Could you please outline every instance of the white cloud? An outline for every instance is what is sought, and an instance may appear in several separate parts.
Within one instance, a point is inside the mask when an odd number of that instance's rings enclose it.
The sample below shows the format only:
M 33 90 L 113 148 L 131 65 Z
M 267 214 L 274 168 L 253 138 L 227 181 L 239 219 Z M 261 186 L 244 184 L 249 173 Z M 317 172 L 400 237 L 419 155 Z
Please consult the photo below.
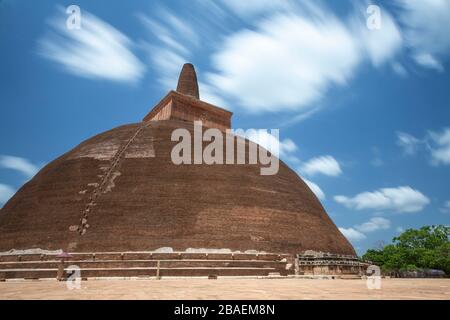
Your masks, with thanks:
M 285 154 L 286 155 L 293 152 L 297 151 L 298 149 L 297 145 L 290 139 L 284 139 L 280 144 L 280 153 L 281 155 Z
M 397 132 L 397 145 L 401 147 L 406 155 L 414 155 L 418 150 L 419 145 L 423 142 L 422 141 L 407 133 L 401 132 Z
M 314 158 L 305 163 L 301 166 L 300 171 L 306 174 L 311 175 L 318 174 L 323 174 L 329 176 L 339 176 L 342 172 L 341 168 L 338 162 L 334 157 L 328 155 Z
M 390 228 L 391 224 L 390 220 L 380 217 L 374 217 L 368 221 L 359 225 L 349 228 L 339 228 L 339 229 L 349 241 L 358 241 L 366 239 L 366 234 L 380 230 L 385 230 Z
M 450 165 L 450 128 L 446 128 L 440 132 L 430 132 L 429 134 L 430 150 L 432 159 L 432 163 L 436 165 L 442 164 L 446 165 Z
M 390 220 L 380 217 L 375 217 L 373 218 L 372 218 L 368 221 L 360 225 L 355 226 L 356 229 L 361 232 L 366 233 L 372 232 L 380 230 L 385 230 L 390 228 L 391 224 Z
M 443 66 L 435 57 L 428 53 L 422 53 L 420 54 L 414 55 L 413 58 L 417 64 L 427 68 L 434 69 L 437 71 L 441 72 L 445 71 Z
M 30 178 L 34 176 L 38 171 L 39 167 L 35 165 L 28 160 L 24 158 L 12 156 L 5 155 L 1 155 L 3 156 L 0 156 L 0 168 L 3 168 L 10 169 L 18 171 L 24 175 L 28 178 Z
M 362 49 L 371 61 L 374 66 L 379 66 L 395 57 L 402 50 L 403 44 L 403 40 L 401 32 L 395 21 L 385 8 L 380 8 L 381 14 L 381 24 L 379 29 L 370 30 L 366 25 L 367 14 L 366 11 L 368 4 L 363 5 L 359 5 L 359 12 L 352 17 L 352 29 L 358 37 Z
M 405 154 L 411 155 L 416 154 L 421 146 L 430 153 L 431 163 L 434 165 L 450 165 L 450 128 L 445 128 L 439 132 L 429 131 L 428 133 L 424 138 L 420 140 L 409 134 L 401 132 L 397 133 L 397 145 L 403 148 Z
M 446 0 L 396 0 L 403 9 L 400 13 L 400 18 L 406 30 L 406 39 L 408 47 L 412 48 L 414 56 L 422 57 L 415 60 L 423 66 L 429 67 L 439 70 L 442 66 L 437 57 L 443 57 L 449 53 L 450 49 L 450 1 Z
M 363 233 L 362 233 L 358 231 L 353 228 L 344 228 L 340 227 L 339 229 L 342 234 L 350 241 L 359 241 L 367 238 L 366 237 Z
M 264 129 L 259 130 L 247 130 L 245 137 L 246 138 L 258 144 L 278 157 L 287 157 L 289 156 L 298 149 L 297 145 L 290 139 L 285 139 L 280 141 L 278 137 L 270 133 Z
M 335 201 L 349 208 L 358 210 L 369 209 L 380 211 L 383 210 L 392 210 L 398 212 L 404 212 L 408 213 L 421 211 L 424 207 L 430 203 L 430 200 L 422 193 L 407 186 L 403 186 L 395 188 L 385 188 L 370 192 L 364 192 L 352 197 L 348 197 L 340 195 L 334 197 Z
M 302 179 L 308 186 L 311 190 L 317 197 L 317 198 L 321 200 L 325 200 L 326 197 L 325 194 L 321 188 L 315 183 L 307 179 L 302 177 Z
M 210 84 L 216 87 L 228 97 L 237 101 L 240 106 L 251 112 L 274 112 L 285 110 L 295 110 L 308 111 L 313 103 L 318 101 L 332 85 L 345 85 L 352 76 L 361 59 L 359 45 L 349 29 L 332 14 L 320 10 L 315 17 L 298 14 L 277 14 L 257 24 L 256 30 L 243 30 L 229 36 L 221 47 L 213 56 L 213 64 L 218 72 L 209 74 L 207 78 Z
M 15 191 L 13 188 L 7 185 L 3 184 L 0 183 L 0 205 L 2 205 L 5 203 L 14 195 Z
M 82 9 L 81 16 L 81 29 L 77 29 L 69 30 L 66 26 L 66 15 L 62 12 L 60 17 L 51 21 L 50 25 L 53 27 L 52 33 L 39 41 L 40 53 L 45 57 L 60 64 L 69 72 L 76 75 L 88 78 L 98 79 L 104 79 L 121 82 L 136 82 L 141 79 L 145 71 L 145 67 L 131 51 L 133 43 L 130 39 L 112 26 L 86 11 Z

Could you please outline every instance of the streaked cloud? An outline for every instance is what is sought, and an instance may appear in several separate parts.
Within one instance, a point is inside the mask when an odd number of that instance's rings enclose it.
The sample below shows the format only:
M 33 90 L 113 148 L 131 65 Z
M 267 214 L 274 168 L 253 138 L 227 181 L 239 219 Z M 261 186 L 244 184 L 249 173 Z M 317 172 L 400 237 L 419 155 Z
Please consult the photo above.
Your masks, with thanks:
M 422 211 L 430 202 L 429 198 L 417 190 L 415 190 L 408 186 L 402 186 L 395 188 L 385 188 L 370 192 L 366 192 L 360 193 L 353 197 L 349 197 L 341 195 L 335 196 L 334 200 L 350 209 L 363 210 L 371 209 L 370 210 L 382 211 L 386 210 L 393 211 L 400 213 L 408 213 Z
M 424 138 L 420 139 L 406 133 L 397 133 L 397 144 L 404 150 L 405 154 L 412 155 L 416 154 L 419 150 L 428 152 L 429 154 L 431 164 L 436 166 L 441 165 L 450 165 L 450 128 L 446 127 L 439 131 L 428 131 Z
M 154 69 L 159 75 L 158 82 L 162 85 L 164 89 L 169 90 L 173 90 L 176 88 L 178 79 L 182 66 L 187 62 L 186 58 L 175 51 L 166 48 L 162 48 L 154 46 L 147 44 L 143 45 L 143 47 L 146 51 L 148 55 L 149 60 Z
M 138 19 L 148 32 L 149 35 L 158 39 L 159 43 L 149 40 L 141 41 L 140 46 L 147 55 L 147 60 L 158 76 L 158 82 L 167 90 L 172 90 L 176 88 L 178 76 L 184 63 L 191 62 L 190 57 L 193 49 L 199 45 L 200 41 L 199 35 L 193 27 L 183 19 L 164 9 L 159 9 L 155 18 L 141 12 L 136 14 Z M 202 98 L 204 93 L 206 98 L 214 98 L 214 101 L 207 101 L 212 103 L 223 102 L 219 95 L 214 94 L 214 89 L 202 85 L 200 88 Z
M 428 53 L 421 53 L 413 56 L 413 58 L 417 64 L 430 69 L 435 69 L 435 70 L 440 72 L 444 71 L 444 67 L 443 66 L 435 57 Z
M 338 161 L 333 157 L 329 155 L 318 157 L 311 159 L 305 163 L 300 167 L 300 171 L 305 174 L 310 175 L 321 174 L 329 176 L 338 176 L 342 174 L 342 170 Z
M 153 35 L 164 45 L 182 54 L 188 55 L 190 51 L 187 47 L 174 37 L 174 35 L 170 28 L 142 13 L 138 13 L 136 16 L 142 24 L 147 30 L 147 31 Z
M 429 132 L 430 147 L 429 145 L 432 161 L 432 163 L 436 165 L 442 164 L 446 165 L 450 165 L 450 128 L 446 128 L 440 132 Z
M 402 9 L 399 13 L 399 18 L 405 29 L 405 36 L 408 47 L 412 48 L 412 53 L 415 61 L 422 66 L 438 70 L 444 70 L 440 59 L 447 58 L 450 52 L 450 2 L 447 0 L 397 0 L 397 2 Z
M 222 97 L 219 91 L 214 87 L 210 85 L 200 81 L 199 83 L 200 99 L 207 102 L 217 106 L 219 106 L 228 110 L 233 110 L 232 105 Z
M 281 10 L 292 9 L 293 6 L 291 1 L 287 0 L 248 0 L 244 1 L 240 0 L 221 0 L 220 2 L 237 15 L 246 18 L 251 18 L 257 15 L 268 13 L 272 13 Z
M 364 12 L 357 12 L 347 21 L 338 18 L 326 7 L 311 1 L 305 1 L 300 4 L 287 1 L 267 1 L 271 6 L 257 5 L 250 7 L 250 3 L 245 2 L 227 3 L 237 12 L 251 15 L 255 13 L 264 12 L 263 18 L 253 20 L 254 28 L 241 30 L 226 37 L 224 43 L 212 56 L 213 67 L 216 71 L 208 74 L 207 79 L 210 84 L 219 88 L 228 99 L 233 100 L 244 109 L 252 113 L 290 111 L 294 111 L 302 114 L 318 108 L 317 104 L 332 87 L 346 86 L 365 61 L 370 61 L 374 66 L 379 67 L 396 56 L 401 51 L 403 44 L 401 32 L 391 15 L 383 8 L 383 27 L 379 30 L 368 30 L 366 26 L 366 16 Z M 275 7 L 269 11 L 270 6 Z
M 404 66 L 400 63 L 398 62 L 393 62 L 391 65 L 393 72 L 399 76 L 404 78 L 404 77 L 408 76 L 408 72 Z
M 192 45 L 196 46 L 199 45 L 200 41 L 198 34 L 191 25 L 184 20 L 168 11 L 163 11 L 161 14 L 161 19 L 166 22 L 167 25 L 172 29 L 175 34 L 177 34 Z
M 364 55 L 371 61 L 374 66 L 378 67 L 386 62 L 391 60 L 403 50 L 403 39 L 401 31 L 395 20 L 385 8 L 380 7 L 381 21 L 380 28 L 371 30 L 366 27 L 366 23 L 367 15 L 366 11 L 369 4 L 367 1 L 357 5 L 357 13 L 351 17 L 351 29 L 356 36 L 356 40 L 360 45 Z
M 246 1 L 226 0 L 207 6 L 215 16 L 241 17 L 246 27 L 225 30 L 210 22 L 211 27 L 217 31 L 213 46 L 205 46 L 204 50 L 214 50 L 202 53 L 210 56 L 211 64 L 206 73 L 199 72 L 199 78 L 205 88 L 205 98 L 253 113 L 278 112 L 296 113 L 292 121 L 298 121 L 313 114 L 324 107 L 319 103 L 332 88 L 346 86 L 357 75 L 359 70 L 368 62 L 377 68 L 388 65 L 396 75 L 405 77 L 409 74 L 400 56 L 406 52 L 420 65 L 439 70 L 443 68 L 441 57 L 448 55 L 449 24 L 445 10 L 449 4 L 444 0 L 417 1 L 411 0 L 397 0 L 398 4 L 394 11 L 395 17 L 385 8 L 381 7 L 382 24 L 380 30 L 369 30 L 366 26 L 368 1 L 353 5 L 354 10 L 345 18 L 337 17 L 331 9 L 319 2 L 307 1 L 298 2 L 292 1 L 252 0 Z M 164 53 L 172 52 L 187 61 L 188 49 L 199 45 L 202 30 L 195 29 L 200 25 L 187 23 L 182 16 L 163 10 L 155 19 L 145 18 L 163 45 Z M 164 84 L 174 77 L 163 71 L 161 77 Z M 156 49 L 153 61 L 164 61 Z M 208 28 L 208 24 L 202 23 L 202 29 Z M 209 21 L 204 14 L 202 21 Z
M 407 133 L 401 132 L 397 132 L 397 145 L 402 148 L 405 154 L 408 155 L 413 155 L 417 152 L 419 147 L 422 142 L 422 141 L 411 135 Z
M 145 71 L 144 66 L 131 50 L 134 44 L 128 37 L 106 22 L 84 10 L 81 11 L 81 29 L 75 29 L 71 30 L 66 27 L 66 16 L 63 10 L 60 10 L 60 15 L 56 18 L 52 19 L 49 23 L 51 30 L 46 36 L 39 41 L 39 53 L 44 57 L 59 64 L 68 72 L 75 75 L 87 78 L 96 79 L 103 79 L 120 82 L 137 82 L 142 78 Z
M 39 170 L 39 167 L 27 159 L 19 157 L 7 155 L 1 155 L 0 158 L 0 168 L 2 168 L 14 170 L 19 172 L 25 176 L 25 177 L 30 178 L 34 176 Z

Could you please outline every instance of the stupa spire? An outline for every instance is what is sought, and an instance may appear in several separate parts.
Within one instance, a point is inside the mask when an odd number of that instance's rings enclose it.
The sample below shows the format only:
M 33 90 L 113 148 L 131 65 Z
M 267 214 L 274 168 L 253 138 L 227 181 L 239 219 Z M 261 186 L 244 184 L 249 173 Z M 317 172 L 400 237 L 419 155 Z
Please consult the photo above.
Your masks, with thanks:
M 180 93 L 194 97 L 199 100 L 199 90 L 197 78 L 194 66 L 190 63 L 183 64 L 183 66 L 180 74 L 176 91 Z

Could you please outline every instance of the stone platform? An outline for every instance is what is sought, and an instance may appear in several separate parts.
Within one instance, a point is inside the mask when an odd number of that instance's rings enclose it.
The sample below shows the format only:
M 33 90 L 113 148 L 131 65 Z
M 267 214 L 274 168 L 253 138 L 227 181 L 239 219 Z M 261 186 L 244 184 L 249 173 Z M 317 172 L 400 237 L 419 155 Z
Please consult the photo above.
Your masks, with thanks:
M 309 275 L 357 275 L 362 276 L 366 274 L 366 270 L 372 263 L 369 261 L 364 261 L 353 255 L 344 255 L 318 252 L 311 251 L 296 255 L 296 269 L 298 274 Z
M 74 266 L 79 270 L 81 279 L 119 277 L 123 278 L 142 277 L 197 277 L 240 276 L 262 276 L 275 275 L 286 276 L 294 273 L 294 268 L 289 262 L 290 255 L 266 254 L 232 253 L 190 253 L 184 252 L 176 253 L 132 252 L 98 252 L 96 253 L 71 253 L 70 257 L 62 258 L 55 254 L 16 254 L 0 255 L 0 280 L 13 279 L 56 279 L 63 280 L 70 276 Z

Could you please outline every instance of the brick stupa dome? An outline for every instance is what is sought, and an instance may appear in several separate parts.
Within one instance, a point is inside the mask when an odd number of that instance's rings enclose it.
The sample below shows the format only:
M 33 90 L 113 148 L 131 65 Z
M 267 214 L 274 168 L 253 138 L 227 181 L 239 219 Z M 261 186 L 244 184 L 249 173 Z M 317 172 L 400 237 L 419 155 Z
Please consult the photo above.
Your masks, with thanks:
M 296 173 L 282 162 L 276 175 L 260 175 L 260 165 L 174 165 L 170 157 L 172 147 L 178 142 L 171 142 L 171 132 L 177 128 L 186 128 L 192 133 L 194 129 L 193 120 L 202 120 L 205 126 L 223 130 L 230 127 L 231 113 L 225 110 L 199 100 L 198 87 L 194 67 L 189 64 L 183 67 L 177 91 L 172 91 L 139 123 L 121 126 L 92 137 L 47 165 L 12 197 L 0 211 L 0 251 L 39 248 L 49 250 L 60 249 L 79 252 L 156 250 L 162 248 L 171 248 L 175 251 L 224 249 L 243 252 L 252 250 L 276 253 L 296 254 L 309 250 L 354 255 L 354 249 L 333 223 L 314 194 Z

